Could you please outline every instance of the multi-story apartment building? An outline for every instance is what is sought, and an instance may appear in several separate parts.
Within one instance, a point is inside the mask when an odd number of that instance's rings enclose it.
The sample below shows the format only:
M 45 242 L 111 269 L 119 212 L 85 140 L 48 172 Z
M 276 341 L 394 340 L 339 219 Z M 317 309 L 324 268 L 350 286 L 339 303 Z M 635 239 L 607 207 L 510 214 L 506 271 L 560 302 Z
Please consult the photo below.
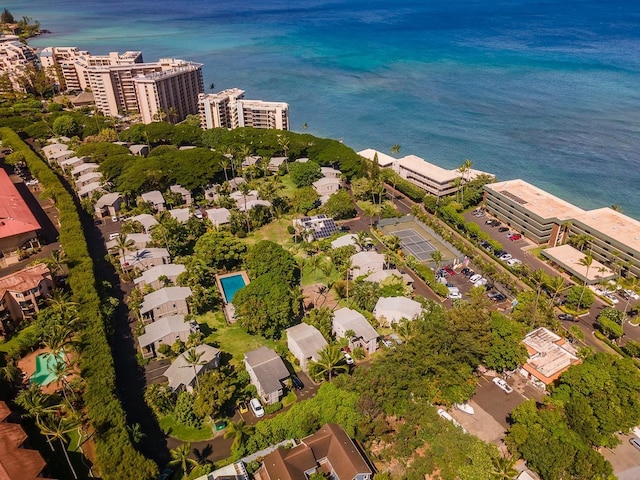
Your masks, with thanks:
M 169 61 L 161 60 L 163 67 L 162 71 L 148 74 L 134 78 L 134 83 L 139 110 L 142 120 L 146 124 L 166 118 L 169 122 L 174 123 L 184 120 L 188 114 L 198 114 L 198 97 L 204 90 L 202 71 L 202 64 L 173 60 Z M 165 68 L 166 64 L 170 68 Z
M 41 50 L 40 55 L 40 61 L 48 76 L 59 85 L 61 91 L 80 91 L 89 88 L 89 78 L 87 70 L 89 67 L 102 66 L 130 65 L 137 63 L 143 63 L 142 54 L 138 51 L 128 51 L 121 55 L 117 52 L 111 52 L 106 55 L 92 55 L 87 51 L 82 51 L 75 47 L 48 47 Z
M 149 123 L 155 120 L 155 116 L 161 108 L 167 114 L 172 107 L 177 113 L 176 121 L 182 120 L 187 114 L 196 114 L 198 94 L 203 92 L 202 65 L 177 59 L 161 59 L 159 62 L 87 67 L 90 88 L 93 92 L 96 106 L 104 115 L 114 116 L 127 112 L 142 113 L 144 123 Z
M 289 130 L 288 104 L 281 102 L 269 102 L 258 100 L 250 100 L 244 99 L 245 92 L 240 89 L 234 88 L 222 91 L 216 94 L 199 95 L 199 110 L 202 128 L 206 129 L 217 128 L 225 128 L 232 129 L 242 127 L 251 127 L 255 128 Z
M 6 76 L 11 85 L 12 90 L 24 91 L 24 86 L 20 80 L 24 75 L 29 65 L 39 68 L 38 58 L 33 48 L 16 40 L 18 38 L 12 35 L 10 36 L 0 36 L 0 76 Z
M 579 235 L 587 235 L 589 239 L 588 249 L 595 260 L 611 267 L 614 271 L 620 268 L 640 278 L 640 222 L 610 208 L 603 208 L 586 211 L 532 185 L 522 180 L 518 179 L 485 185 L 485 205 L 489 212 L 537 244 L 553 247 L 566 243 L 570 236 Z
M 54 285 L 51 273 L 45 264 L 37 264 L 1 278 L 0 279 L 0 335 L 4 336 L 15 328 L 19 322 L 26 318 L 30 318 L 40 311 L 41 306 L 52 290 Z

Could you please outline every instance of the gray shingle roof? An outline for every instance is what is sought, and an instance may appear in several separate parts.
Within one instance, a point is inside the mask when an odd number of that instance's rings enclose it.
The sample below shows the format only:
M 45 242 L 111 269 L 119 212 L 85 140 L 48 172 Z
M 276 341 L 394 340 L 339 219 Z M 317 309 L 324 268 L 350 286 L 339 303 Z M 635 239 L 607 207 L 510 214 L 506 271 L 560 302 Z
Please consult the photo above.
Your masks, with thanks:
M 269 393 L 277 391 L 281 388 L 281 381 L 291 376 L 284 363 L 275 351 L 263 346 L 253 351 L 245 353 L 245 362 L 248 368 L 253 370 L 263 391 Z
M 148 192 L 142 194 L 141 196 L 144 201 L 152 203 L 154 205 L 162 204 L 166 203 L 160 191 L 156 190 Z
M 421 304 L 411 299 L 401 296 L 396 297 L 380 297 L 374 309 L 374 316 L 378 319 L 383 316 L 387 319 L 388 322 L 396 322 L 403 318 L 410 320 L 415 319 L 422 312 L 422 308 Z
M 170 387 L 175 390 L 182 385 L 188 386 L 194 381 L 195 377 L 193 368 L 187 362 L 185 358 L 186 352 L 177 357 L 176 359 L 165 372 L 165 376 L 168 378 Z M 195 347 L 196 353 L 204 353 L 199 361 L 209 363 L 220 354 L 220 350 L 205 344 Z M 196 375 L 199 375 L 204 367 L 204 365 L 195 365 Z
M 184 315 L 174 315 L 161 318 L 154 322 L 146 325 L 144 334 L 138 337 L 138 340 L 141 347 L 145 347 L 154 343 L 164 338 L 172 333 L 190 332 L 191 328 L 189 322 L 185 322 Z
M 95 205 L 96 207 L 101 208 L 108 206 L 113 205 L 117 200 L 122 198 L 121 194 L 117 192 L 108 193 L 100 197 L 97 201 Z
M 357 311 L 344 307 L 334 312 L 334 317 L 333 324 L 341 327 L 343 331 L 353 330 L 356 336 L 361 338 L 367 342 L 378 337 L 379 336 L 375 329 L 371 326 L 363 315 Z
M 145 284 L 149 284 L 157 280 L 161 276 L 165 276 L 170 277 L 177 276 L 184 272 L 186 268 L 183 264 L 164 264 L 162 265 L 155 266 L 144 271 L 141 276 L 135 279 L 134 283 L 138 284 L 144 282 Z
M 144 296 L 144 299 L 139 313 L 144 314 L 166 303 L 180 300 L 184 300 L 189 297 L 192 293 L 191 289 L 188 287 L 165 287 L 163 288 Z
M 310 357 L 317 360 L 319 352 L 327 346 L 327 342 L 320 332 L 314 327 L 305 323 L 300 324 L 289 328 L 286 331 L 288 339 L 296 344 L 306 359 Z

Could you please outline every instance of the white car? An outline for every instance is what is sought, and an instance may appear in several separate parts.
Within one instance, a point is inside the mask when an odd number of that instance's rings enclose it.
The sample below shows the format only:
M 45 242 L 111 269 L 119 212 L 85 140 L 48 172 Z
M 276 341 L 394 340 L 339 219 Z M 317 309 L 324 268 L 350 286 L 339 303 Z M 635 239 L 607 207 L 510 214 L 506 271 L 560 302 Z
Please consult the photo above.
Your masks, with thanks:
M 604 298 L 605 297 L 613 303 L 614 305 L 619 303 L 619 301 L 614 295 L 610 293 L 608 293 L 604 294 Z
M 496 377 L 493 378 L 493 383 L 501 389 L 506 393 L 509 394 L 513 392 L 513 388 L 508 385 L 506 381 L 500 378 Z
M 250 407 L 252 411 L 257 418 L 263 417 L 265 413 L 264 409 L 261 404 L 259 400 L 256 398 L 252 398 L 250 401 Z
M 118 221 L 118 217 L 116 216 L 112 216 L 111 219 L 113 223 L 117 223 Z
M 510 266 L 514 267 L 514 266 L 522 264 L 522 263 L 519 259 L 515 258 L 508 259 L 506 263 Z
M 640 300 L 640 295 L 638 295 L 635 291 L 628 289 L 624 291 L 633 299 L 636 300 Z
M 348 365 L 352 365 L 354 364 L 354 360 L 353 359 L 349 353 L 344 352 L 344 357 L 347 364 Z
M 507 261 L 513 258 L 511 254 L 505 253 L 498 258 L 503 261 Z
M 483 277 L 479 274 L 472 275 L 469 279 L 470 282 L 473 283 L 477 282 L 478 280 L 482 278 Z
M 474 287 L 482 287 L 486 285 L 487 285 L 488 281 L 486 278 L 481 277 L 480 279 L 475 282 L 474 283 Z
M 462 294 L 459 292 L 451 292 L 448 294 L 448 298 L 454 300 L 458 300 L 463 298 Z
M 387 339 L 382 339 L 382 342 L 385 347 L 390 348 L 394 347 L 394 343 L 391 341 Z

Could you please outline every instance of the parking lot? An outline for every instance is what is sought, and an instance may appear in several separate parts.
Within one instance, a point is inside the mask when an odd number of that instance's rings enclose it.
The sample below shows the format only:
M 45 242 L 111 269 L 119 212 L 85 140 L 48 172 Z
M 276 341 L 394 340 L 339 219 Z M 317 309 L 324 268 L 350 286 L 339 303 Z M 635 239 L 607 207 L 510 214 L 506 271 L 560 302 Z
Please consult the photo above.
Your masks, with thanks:
M 451 285 L 459 290 L 462 295 L 462 297 L 468 299 L 471 291 L 474 285 L 470 280 L 469 276 L 462 273 L 463 269 L 457 268 L 452 276 L 451 274 L 446 274 L 445 278 L 447 285 Z M 511 308 L 511 300 L 505 295 L 501 294 L 504 298 L 498 298 L 494 300 L 495 307 L 499 311 L 505 311 Z M 499 293 L 495 288 L 489 288 L 493 285 L 490 282 L 483 286 L 487 289 L 487 294 L 493 296 Z M 483 273 L 479 270 L 474 270 L 474 266 L 470 263 L 469 268 L 474 272 Z
M 604 457 L 612 464 L 615 474 L 619 480 L 636 480 L 640 478 L 640 451 L 631 445 L 629 442 L 633 435 L 623 434 L 618 434 L 621 444 L 613 450 L 604 448 L 600 450 Z

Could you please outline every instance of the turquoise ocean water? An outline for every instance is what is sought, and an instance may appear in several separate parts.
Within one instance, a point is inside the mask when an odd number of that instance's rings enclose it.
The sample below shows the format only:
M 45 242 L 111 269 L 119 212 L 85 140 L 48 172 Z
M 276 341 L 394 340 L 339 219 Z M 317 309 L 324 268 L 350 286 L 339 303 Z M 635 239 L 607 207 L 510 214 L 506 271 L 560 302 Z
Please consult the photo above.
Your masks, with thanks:
M 294 1 L 222 0 L 106 0 L 10 0 L 3 3 L 16 16 L 28 15 L 54 33 L 32 40 L 34 46 L 71 45 L 96 53 L 141 49 L 146 60 L 172 56 L 204 63 L 205 85 L 215 83 L 216 90 L 236 86 L 246 90 L 248 98 L 289 102 L 292 130 L 301 131 L 305 122 L 310 133 L 341 139 L 356 150 L 371 147 L 388 152 L 393 143 L 401 145 L 401 153 L 418 155 L 446 167 L 457 167 L 468 157 L 477 168 L 495 173 L 499 179 L 523 178 L 587 209 L 618 203 L 626 213 L 640 219 L 640 28 L 640 2 L 589 0 L 482 0 L 395 0 L 302 0 Z

